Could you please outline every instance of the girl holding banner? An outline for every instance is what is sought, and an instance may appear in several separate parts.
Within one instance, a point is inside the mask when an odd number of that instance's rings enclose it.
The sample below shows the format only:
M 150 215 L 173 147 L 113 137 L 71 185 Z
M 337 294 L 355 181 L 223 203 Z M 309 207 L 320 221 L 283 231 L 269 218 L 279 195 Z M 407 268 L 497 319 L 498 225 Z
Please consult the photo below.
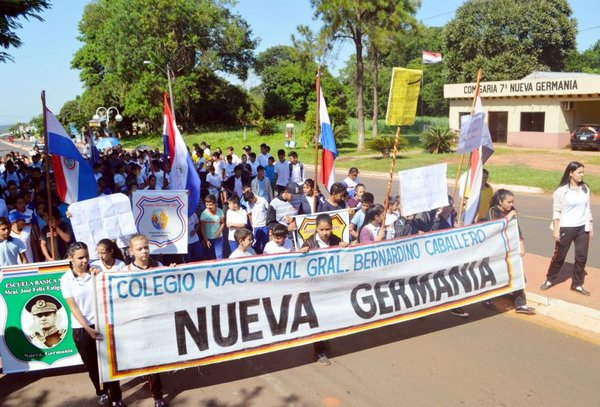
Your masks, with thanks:
M 146 236 L 138 233 L 133 235 L 129 241 L 129 251 L 133 259 L 131 263 L 122 270 L 129 272 L 134 271 L 143 271 L 154 268 L 163 266 L 163 264 L 155 260 L 150 257 L 149 243 Z M 158 372 L 145 377 L 149 385 L 152 396 L 154 400 L 155 407 L 163 407 L 168 405 L 163 398 L 162 384 L 160 375 Z M 175 267 L 176 263 L 172 263 L 169 267 Z
M 124 406 L 119 381 L 104 383 L 104 390 L 100 386 L 96 345 L 96 340 L 102 340 L 100 332 L 95 329 L 95 324 L 93 275 L 101 270 L 89 268 L 89 255 L 87 245 L 82 242 L 75 242 L 67 248 L 67 256 L 70 262 L 71 272 L 65 272 L 60 281 L 62 294 L 70 308 L 73 340 L 99 398 L 99 406 Z
M 491 202 L 488 217 L 491 220 L 503 218 L 510 220 L 517 217 L 517 213 L 514 207 L 514 195 L 511 191 L 504 189 L 500 189 L 494 193 Z M 526 296 L 525 291 L 522 289 L 511 293 L 514 299 L 515 311 L 522 314 L 532 315 L 536 314 L 535 309 L 526 305 Z M 524 238 L 519 226 L 519 243 L 521 257 L 525 254 Z M 495 304 L 490 308 L 491 301 L 488 302 L 484 301 L 484 305 L 491 309 L 495 309 Z

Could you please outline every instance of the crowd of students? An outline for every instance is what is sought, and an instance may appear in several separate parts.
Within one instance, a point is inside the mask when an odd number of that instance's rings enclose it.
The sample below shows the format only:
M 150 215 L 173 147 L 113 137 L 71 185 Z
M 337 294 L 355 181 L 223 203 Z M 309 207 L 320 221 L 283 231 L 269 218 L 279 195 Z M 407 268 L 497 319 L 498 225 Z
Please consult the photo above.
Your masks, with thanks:
M 188 220 L 189 231 L 188 252 L 182 260 L 188 262 L 300 251 L 359 243 L 375 242 L 454 227 L 458 223 L 452 196 L 447 206 L 411 216 L 401 216 L 400 197 L 387 197 L 389 204 L 386 210 L 358 179 L 359 170 L 352 167 L 343 181 L 334 183 L 324 195 L 320 194 L 313 180 L 306 177 L 303 165 L 294 151 L 277 150 L 277 160 L 270 155 L 268 146 L 262 144 L 258 155 L 247 145 L 239 158 L 229 146 L 224 160 L 219 147 L 212 152 L 206 143 L 192 146 L 191 156 L 202 181 L 201 201 L 196 212 Z M 150 256 L 147 239 L 142 235 L 135 235 L 121 247 L 109 239 L 98 241 L 96 253 L 89 253 L 84 243 L 74 241 L 67 213 L 67 205 L 58 200 L 54 181 L 47 185 L 42 179 L 44 157 L 37 151 L 31 158 L 13 152 L 4 157 L 0 166 L 0 266 L 22 263 L 69 258 L 72 272 L 64 274 L 60 286 L 72 313 L 75 343 L 89 372 L 102 405 L 123 405 L 118 383 L 99 385 L 95 352 L 95 341 L 100 335 L 94 326 L 91 304 L 91 273 L 145 270 L 163 265 Z M 169 162 L 157 151 L 132 152 L 112 150 L 93 166 L 100 195 L 120 192 L 130 195 L 138 189 L 169 189 Z M 477 221 L 517 216 L 512 192 L 503 189 L 494 192 L 488 183 L 486 170 Z M 295 215 L 320 213 L 316 220 L 316 233 L 305 241 L 302 247 L 295 247 L 293 233 L 296 229 Z M 344 242 L 332 233 L 332 218 L 326 212 L 347 208 L 350 215 L 350 242 Z M 156 406 L 165 405 L 159 375 L 147 377 Z M 534 314 L 535 310 L 527 305 L 524 290 L 514 293 L 516 313 Z M 329 343 L 321 342 L 314 345 L 317 361 L 326 365 L 330 363 L 327 354 Z M 469 317 L 468 313 L 459 307 L 450 312 L 458 317 Z M 46 202 L 46 188 L 50 188 L 53 206 L 48 208 Z M 523 235 L 520 230 L 521 254 L 525 252 Z M 492 301 L 485 301 L 485 307 L 496 309 Z M 50 247 L 51 239 L 54 243 L 54 252 Z

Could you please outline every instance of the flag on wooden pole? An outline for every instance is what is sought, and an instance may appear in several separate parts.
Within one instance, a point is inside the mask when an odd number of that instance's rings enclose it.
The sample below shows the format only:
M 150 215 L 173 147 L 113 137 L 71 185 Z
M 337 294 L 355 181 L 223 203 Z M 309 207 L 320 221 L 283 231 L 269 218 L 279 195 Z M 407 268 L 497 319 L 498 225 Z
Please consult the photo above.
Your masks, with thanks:
M 404 125 L 412 125 L 415 119 L 422 74 L 421 70 L 408 69 L 402 68 L 393 68 L 386 117 L 386 124 L 399 126 Z
M 320 119 L 320 137 L 319 141 L 322 146 L 322 158 L 319 182 L 326 186 L 328 190 L 335 181 L 335 169 L 334 162 L 337 156 L 337 149 L 333 132 L 327 108 L 323 94 L 322 87 L 320 87 L 319 117 Z

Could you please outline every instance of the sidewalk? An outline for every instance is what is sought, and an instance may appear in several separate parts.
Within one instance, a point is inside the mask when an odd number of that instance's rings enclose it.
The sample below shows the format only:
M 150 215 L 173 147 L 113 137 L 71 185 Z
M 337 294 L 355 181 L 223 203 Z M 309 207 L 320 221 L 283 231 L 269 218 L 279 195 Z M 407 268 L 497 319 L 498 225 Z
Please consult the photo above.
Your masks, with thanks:
M 556 281 L 556 285 L 545 291 L 539 288 L 544 281 L 550 259 L 542 256 L 531 254 L 526 254 L 523 259 L 524 268 L 527 279 L 526 289 L 528 304 L 534 307 L 538 313 L 584 330 L 600 334 L 600 269 L 586 267 L 587 274 L 584 286 L 592 295 L 587 297 L 570 290 L 572 270 L 572 264 L 565 263 Z

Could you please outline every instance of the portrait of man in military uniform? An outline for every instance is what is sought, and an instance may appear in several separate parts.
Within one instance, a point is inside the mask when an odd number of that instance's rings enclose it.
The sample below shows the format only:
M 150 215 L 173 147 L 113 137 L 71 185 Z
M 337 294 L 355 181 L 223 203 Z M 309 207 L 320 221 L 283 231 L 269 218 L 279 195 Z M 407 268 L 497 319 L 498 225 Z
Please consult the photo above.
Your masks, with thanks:
M 31 314 L 32 322 L 29 330 L 24 326 L 24 332 L 31 343 L 35 346 L 42 349 L 54 347 L 62 341 L 67 330 L 59 322 L 64 322 L 64 320 L 57 318 L 57 314 L 64 306 L 54 297 L 47 295 L 38 295 L 29 300 L 25 305 L 25 309 Z

